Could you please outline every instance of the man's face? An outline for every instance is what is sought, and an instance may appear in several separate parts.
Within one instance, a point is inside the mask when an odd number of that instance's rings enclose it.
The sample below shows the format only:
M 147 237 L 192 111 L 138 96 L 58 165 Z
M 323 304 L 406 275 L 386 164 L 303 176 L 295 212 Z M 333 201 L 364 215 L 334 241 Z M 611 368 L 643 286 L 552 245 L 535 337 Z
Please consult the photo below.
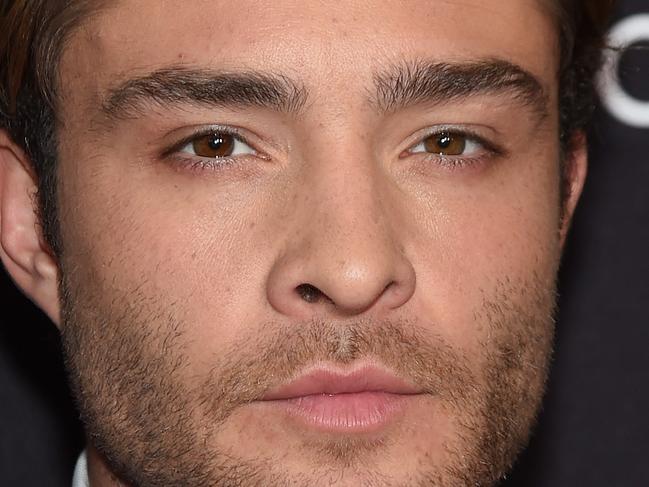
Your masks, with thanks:
M 237 1 L 124 0 L 90 18 L 71 39 L 61 63 L 60 193 L 62 242 L 62 329 L 71 376 L 91 442 L 111 469 L 133 485 L 489 485 L 504 473 L 527 438 L 542 392 L 550 347 L 561 228 L 555 25 L 538 0 L 398 1 Z

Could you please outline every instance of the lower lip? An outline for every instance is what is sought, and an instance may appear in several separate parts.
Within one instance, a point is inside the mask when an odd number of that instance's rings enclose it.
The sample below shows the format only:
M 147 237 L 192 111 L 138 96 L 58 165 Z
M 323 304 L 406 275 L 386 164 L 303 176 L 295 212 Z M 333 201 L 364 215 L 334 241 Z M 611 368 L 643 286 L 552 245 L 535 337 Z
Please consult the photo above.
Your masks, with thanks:
M 284 408 L 288 414 L 309 426 L 322 431 L 351 433 L 356 432 L 368 432 L 380 429 L 395 421 L 407 406 L 408 403 L 415 395 L 392 394 L 383 392 L 361 392 L 329 395 L 325 394 L 318 394 L 282 400 L 268 401 Z

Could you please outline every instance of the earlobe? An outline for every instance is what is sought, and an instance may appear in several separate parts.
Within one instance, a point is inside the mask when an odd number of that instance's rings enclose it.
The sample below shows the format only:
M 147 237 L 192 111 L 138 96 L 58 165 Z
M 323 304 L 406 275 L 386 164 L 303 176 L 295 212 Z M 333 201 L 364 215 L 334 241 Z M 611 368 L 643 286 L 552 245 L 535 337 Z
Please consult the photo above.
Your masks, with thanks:
M 588 157 L 587 142 L 585 133 L 579 132 L 573 136 L 563 166 L 562 183 L 563 187 L 562 204 L 562 218 L 560 232 L 560 242 L 563 249 L 577 204 L 581 196 L 586 178 L 588 166 Z
M 30 162 L 23 151 L 13 143 L 5 132 L 0 131 L 0 257 L 7 271 L 19 288 L 59 326 L 58 275 L 58 266 L 43 238 L 39 221 L 36 197 L 37 185 L 31 170 Z

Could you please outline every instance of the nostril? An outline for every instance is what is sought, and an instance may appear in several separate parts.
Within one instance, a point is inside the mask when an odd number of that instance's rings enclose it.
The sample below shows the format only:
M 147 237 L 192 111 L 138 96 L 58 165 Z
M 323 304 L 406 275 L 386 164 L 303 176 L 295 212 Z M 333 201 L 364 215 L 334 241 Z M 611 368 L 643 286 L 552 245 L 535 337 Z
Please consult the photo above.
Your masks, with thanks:
M 314 303 L 320 300 L 324 295 L 319 289 L 314 286 L 310 284 L 302 284 L 296 287 L 296 291 L 303 300 L 309 303 Z
M 397 282 L 393 280 L 394 281 L 392 281 L 386 285 L 383 291 L 383 293 L 387 292 L 389 289 L 397 285 Z

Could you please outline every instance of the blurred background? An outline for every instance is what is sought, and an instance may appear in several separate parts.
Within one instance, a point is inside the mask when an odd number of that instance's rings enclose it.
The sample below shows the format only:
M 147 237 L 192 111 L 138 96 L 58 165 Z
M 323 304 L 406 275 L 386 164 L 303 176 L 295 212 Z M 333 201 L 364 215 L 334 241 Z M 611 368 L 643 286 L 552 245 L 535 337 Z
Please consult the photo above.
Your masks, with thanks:
M 622 0 L 610 36 L 633 46 L 628 52 L 611 54 L 608 73 L 601 78 L 600 103 L 591 135 L 590 175 L 578 210 L 560 275 L 560 309 L 554 365 L 542 414 L 530 445 L 502 487 L 649 487 L 649 0 Z M 67 389 L 60 356 L 58 332 L 39 311 L 24 298 L 0 268 L 0 485 L 70 487 L 73 465 L 83 445 L 82 434 Z

